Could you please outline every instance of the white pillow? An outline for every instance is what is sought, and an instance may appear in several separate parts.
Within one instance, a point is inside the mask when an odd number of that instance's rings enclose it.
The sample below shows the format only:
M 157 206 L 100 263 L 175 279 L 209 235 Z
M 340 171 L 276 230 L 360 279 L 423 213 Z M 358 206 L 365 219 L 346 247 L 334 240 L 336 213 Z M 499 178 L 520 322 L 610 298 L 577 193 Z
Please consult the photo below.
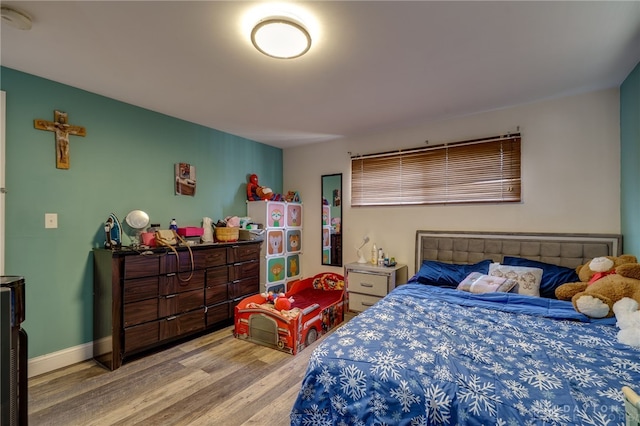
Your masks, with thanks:
M 517 284 L 516 281 L 501 277 L 486 275 L 479 272 L 471 272 L 458 286 L 456 289 L 473 293 L 507 292 L 508 292 L 514 288 Z
M 514 292 L 525 295 L 536 296 L 540 296 L 540 292 L 539 290 L 543 272 L 541 268 L 526 267 L 520 266 L 503 265 L 498 263 L 492 263 L 489 268 L 489 275 L 512 279 L 518 282 L 518 285 L 514 288 Z

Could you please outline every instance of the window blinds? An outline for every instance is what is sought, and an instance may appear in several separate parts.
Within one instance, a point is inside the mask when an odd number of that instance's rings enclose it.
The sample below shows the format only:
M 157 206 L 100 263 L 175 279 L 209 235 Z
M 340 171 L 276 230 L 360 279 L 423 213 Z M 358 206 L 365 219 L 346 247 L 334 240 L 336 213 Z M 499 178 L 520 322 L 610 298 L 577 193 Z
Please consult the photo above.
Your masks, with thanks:
M 521 198 L 521 139 L 519 134 L 476 141 L 469 141 L 398 152 L 375 154 L 352 158 L 351 206 L 450 204 L 459 203 L 490 203 L 519 202 Z

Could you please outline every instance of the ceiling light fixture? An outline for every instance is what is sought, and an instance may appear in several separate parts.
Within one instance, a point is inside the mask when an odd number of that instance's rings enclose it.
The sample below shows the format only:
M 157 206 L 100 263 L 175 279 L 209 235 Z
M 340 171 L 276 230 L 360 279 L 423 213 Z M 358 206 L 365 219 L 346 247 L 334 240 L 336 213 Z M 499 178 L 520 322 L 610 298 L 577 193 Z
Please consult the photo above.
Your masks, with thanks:
M 0 14 L 2 22 L 14 28 L 22 30 L 30 30 L 32 26 L 32 20 L 28 15 L 24 13 L 7 6 L 2 6 L 0 9 Z
M 299 57 L 305 54 L 311 48 L 311 38 L 309 33 L 302 24 L 288 17 L 270 17 L 262 20 L 256 24 L 251 33 L 251 40 L 256 49 L 268 56 L 279 59 L 291 59 Z

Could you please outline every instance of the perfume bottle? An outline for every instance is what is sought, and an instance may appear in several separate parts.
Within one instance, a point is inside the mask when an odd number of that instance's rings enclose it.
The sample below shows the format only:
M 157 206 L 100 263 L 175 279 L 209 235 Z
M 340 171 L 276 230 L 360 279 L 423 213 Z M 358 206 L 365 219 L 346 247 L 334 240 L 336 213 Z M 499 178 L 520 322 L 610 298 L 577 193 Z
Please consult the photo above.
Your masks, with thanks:
M 177 223 L 175 218 L 173 218 L 172 220 L 171 218 L 169 229 L 172 230 L 177 231 L 178 228 Z
M 377 261 L 377 248 L 375 243 L 374 243 L 372 248 L 371 257 L 371 264 L 376 265 Z

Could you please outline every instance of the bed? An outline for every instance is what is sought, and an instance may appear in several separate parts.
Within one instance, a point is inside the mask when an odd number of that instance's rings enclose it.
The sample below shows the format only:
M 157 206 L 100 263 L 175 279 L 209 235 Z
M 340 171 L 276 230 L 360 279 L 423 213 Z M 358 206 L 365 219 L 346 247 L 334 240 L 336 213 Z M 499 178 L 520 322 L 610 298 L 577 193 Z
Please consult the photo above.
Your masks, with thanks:
M 619 235 L 431 232 L 419 230 L 416 234 L 416 273 L 407 284 L 399 286 L 382 300 L 327 336 L 313 352 L 290 416 L 291 425 L 370 425 L 625 425 L 625 409 L 622 387 L 636 388 L 640 382 L 640 349 L 617 343 L 615 318 L 592 320 L 575 311 L 571 303 L 553 299 L 553 288 L 571 277 L 574 268 L 592 257 L 620 254 L 622 241 Z M 473 293 L 457 289 L 458 284 L 473 272 L 488 274 L 488 266 L 497 264 L 544 270 L 538 281 L 539 296 L 528 294 L 521 281 L 509 292 Z
M 278 310 L 260 294 L 249 296 L 238 303 L 235 308 L 234 323 L 234 336 L 258 344 L 276 349 L 294 355 L 312 343 L 318 338 L 344 321 L 345 292 L 343 276 L 335 273 L 319 273 L 314 276 L 291 282 L 290 287 L 285 296 L 292 299 L 290 310 Z

